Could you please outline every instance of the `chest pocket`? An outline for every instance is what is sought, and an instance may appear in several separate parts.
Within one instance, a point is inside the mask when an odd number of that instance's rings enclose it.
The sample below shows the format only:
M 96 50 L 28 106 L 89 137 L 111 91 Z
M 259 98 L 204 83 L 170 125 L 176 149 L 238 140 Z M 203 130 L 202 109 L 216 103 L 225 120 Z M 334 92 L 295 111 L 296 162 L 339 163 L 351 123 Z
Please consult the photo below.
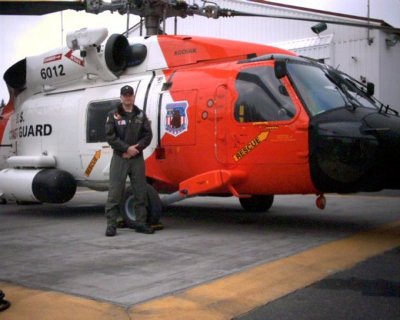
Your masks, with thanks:
M 121 132 L 123 132 L 124 141 L 130 144 L 136 144 L 140 137 L 140 134 L 143 128 L 144 120 L 141 112 L 140 114 L 134 117 L 130 117 L 126 119 L 127 122 L 125 126 L 121 126 Z
M 142 125 L 144 122 L 143 118 L 135 118 L 133 121 L 133 123 L 138 125 Z

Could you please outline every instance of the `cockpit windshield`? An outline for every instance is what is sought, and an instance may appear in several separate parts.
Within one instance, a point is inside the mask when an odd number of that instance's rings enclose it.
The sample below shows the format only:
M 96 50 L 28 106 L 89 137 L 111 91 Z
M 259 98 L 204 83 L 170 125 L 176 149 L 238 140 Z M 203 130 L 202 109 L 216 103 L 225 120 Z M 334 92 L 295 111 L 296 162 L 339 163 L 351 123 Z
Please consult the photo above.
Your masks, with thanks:
M 321 65 L 313 62 L 293 61 L 289 60 L 287 63 L 287 70 L 295 86 L 311 114 L 314 115 L 333 109 L 344 107 L 348 107 L 355 108 L 359 107 L 378 108 L 374 100 L 363 91 L 363 85 L 347 75 L 325 65 Z

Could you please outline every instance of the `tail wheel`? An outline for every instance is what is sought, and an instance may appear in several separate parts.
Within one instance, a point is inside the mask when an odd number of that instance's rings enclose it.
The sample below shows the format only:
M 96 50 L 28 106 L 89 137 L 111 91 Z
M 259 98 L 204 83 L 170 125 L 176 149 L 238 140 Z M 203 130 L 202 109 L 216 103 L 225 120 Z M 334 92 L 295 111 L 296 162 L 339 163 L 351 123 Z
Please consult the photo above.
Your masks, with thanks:
M 147 197 L 146 201 L 147 217 L 147 222 L 152 225 L 158 224 L 162 213 L 162 204 L 158 193 L 151 185 L 147 184 Z M 136 217 L 135 210 L 133 206 L 133 196 L 131 187 L 128 187 L 125 192 L 123 203 L 121 207 L 122 213 L 125 220 L 128 224 L 134 226 L 136 222 Z
M 269 210 L 272 206 L 274 199 L 274 195 L 252 195 L 251 197 L 245 198 L 239 198 L 240 203 L 243 209 L 250 212 L 265 212 Z

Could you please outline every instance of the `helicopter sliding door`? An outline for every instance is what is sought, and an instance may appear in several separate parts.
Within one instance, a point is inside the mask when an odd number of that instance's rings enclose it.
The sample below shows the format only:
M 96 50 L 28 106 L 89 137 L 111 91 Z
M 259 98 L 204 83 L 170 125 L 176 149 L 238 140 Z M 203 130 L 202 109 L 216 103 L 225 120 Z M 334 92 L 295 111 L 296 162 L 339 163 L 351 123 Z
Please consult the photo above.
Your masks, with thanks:
M 230 129 L 226 136 L 227 146 L 226 163 L 237 164 L 266 164 L 271 165 L 292 164 L 305 161 L 304 157 L 298 157 L 298 153 L 305 150 L 301 150 L 307 147 L 307 142 L 299 144 L 299 138 L 302 139 L 295 121 L 299 114 L 283 82 L 275 77 L 272 61 L 269 65 L 247 67 L 243 67 L 237 75 L 234 85 L 237 95 L 233 102 L 233 108 L 226 124 Z M 219 132 L 224 131 L 222 123 L 216 127 Z M 220 154 L 219 158 L 224 159 Z
M 134 88 L 136 95 L 135 104 L 142 108 L 143 96 L 141 93 L 141 81 L 137 80 L 116 84 L 91 88 L 86 89 L 82 103 L 82 108 L 79 109 L 81 114 L 79 118 L 80 124 L 79 126 L 80 130 L 79 138 L 80 142 L 81 173 L 80 177 L 82 184 L 95 189 L 102 189 L 101 181 L 107 181 L 109 173 L 108 168 L 112 153 L 112 150 L 106 141 L 105 130 L 106 119 L 108 112 L 115 108 L 120 102 L 120 89 L 123 85 L 128 84 Z
M 215 128 L 216 134 L 217 160 L 229 168 L 246 174 L 246 180 L 241 182 L 240 186 L 242 194 L 259 195 L 283 194 L 302 191 L 306 192 L 312 188 L 309 177 L 308 142 L 308 116 L 301 106 L 288 78 L 276 79 L 273 61 L 263 61 L 254 63 L 242 64 L 239 71 L 229 84 L 226 91 L 223 87 L 219 87 L 215 95 L 216 107 Z

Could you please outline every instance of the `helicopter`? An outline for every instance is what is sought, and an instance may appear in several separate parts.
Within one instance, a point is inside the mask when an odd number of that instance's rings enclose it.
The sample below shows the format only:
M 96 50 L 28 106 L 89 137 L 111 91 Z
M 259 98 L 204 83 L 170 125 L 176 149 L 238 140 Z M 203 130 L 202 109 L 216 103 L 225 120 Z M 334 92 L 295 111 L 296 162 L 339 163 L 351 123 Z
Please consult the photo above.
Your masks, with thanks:
M 119 102 L 119 89 L 127 84 L 135 89 L 136 103 L 149 117 L 154 137 L 149 147 L 144 150 L 148 188 L 148 207 L 150 223 L 159 222 L 163 206 L 194 196 L 236 196 L 244 210 L 255 212 L 270 210 L 276 194 L 315 194 L 317 207 L 325 208 L 325 193 L 346 193 L 379 191 L 383 189 L 400 189 L 400 117 L 397 111 L 381 103 L 373 97 L 374 87 L 372 83 L 363 84 L 344 73 L 323 63 L 286 50 L 266 45 L 194 36 L 164 34 L 166 18 L 199 15 L 211 18 L 242 16 L 300 19 L 291 17 L 261 15 L 220 8 L 217 4 L 204 1 L 202 6 L 181 1 L 155 0 L 117 0 L 110 3 L 99 1 L 48 1 L 20 8 L 21 2 L 0 2 L 2 14 L 43 14 L 70 8 L 95 13 L 107 10 L 136 14 L 143 18 L 147 33 L 145 37 L 127 37 L 122 34 L 109 35 L 106 28 L 82 29 L 67 34 L 67 46 L 24 59 L 16 63 L 5 72 L 4 77 L 10 92 L 10 102 L 4 107 L 0 120 L 0 198 L 4 201 L 51 203 L 63 203 L 73 199 L 78 186 L 100 191 L 108 190 L 109 165 L 113 149 L 106 143 L 104 127 L 107 115 Z M 132 194 L 128 187 L 121 209 L 127 222 L 135 223 L 135 213 L 132 207 Z M 373 26 L 397 34 L 400 30 L 385 26 Z M 353 23 L 359 27 L 367 25 Z

